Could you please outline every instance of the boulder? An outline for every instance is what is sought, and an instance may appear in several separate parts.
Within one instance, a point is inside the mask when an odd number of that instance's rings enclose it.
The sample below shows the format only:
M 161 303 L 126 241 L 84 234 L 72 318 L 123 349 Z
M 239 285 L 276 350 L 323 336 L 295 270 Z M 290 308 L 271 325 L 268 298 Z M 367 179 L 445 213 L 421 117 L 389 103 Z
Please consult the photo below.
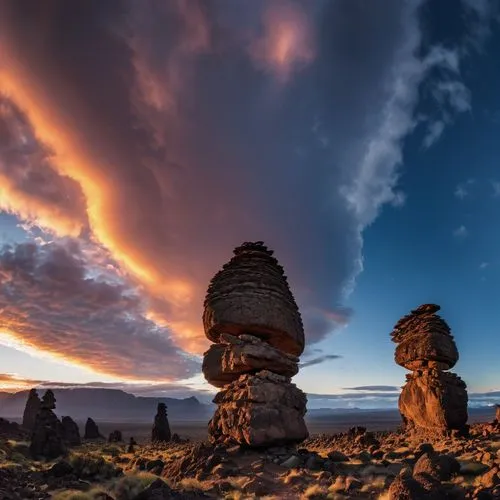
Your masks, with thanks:
M 437 368 L 443 370 L 447 370 L 453 367 L 457 362 L 459 357 L 457 348 L 453 339 L 450 335 L 446 335 L 432 331 L 424 331 L 405 336 L 397 347 L 395 353 L 395 360 L 397 364 L 411 370 L 416 370 L 422 368 Z
M 426 370 L 413 373 L 407 376 L 408 381 L 402 390 L 399 400 L 399 409 L 405 423 L 406 429 L 421 428 L 431 431 L 444 431 L 454 429 L 461 430 L 465 429 L 468 417 L 467 408 L 468 397 L 465 384 L 456 374 L 432 370 Z
M 62 425 L 62 431 L 63 439 L 66 444 L 70 446 L 77 446 L 81 445 L 81 439 L 79 429 L 77 424 L 72 418 L 68 416 L 64 416 L 61 421 Z
M 298 358 L 282 352 L 256 337 L 243 334 L 244 339 L 238 345 L 232 344 L 213 344 L 205 354 L 202 367 L 205 378 L 208 382 L 217 387 L 221 387 L 238 379 L 242 374 L 255 372 L 267 369 L 290 378 L 298 373 Z
M 307 399 L 305 394 L 287 379 L 263 370 L 255 375 L 244 375 L 216 395 L 214 402 L 219 406 L 209 424 L 209 437 L 212 442 L 231 441 L 236 443 L 253 447 L 274 446 L 294 442 L 301 442 L 309 436 L 304 420 Z
M 284 352 L 297 356 L 304 351 L 304 332 L 301 316 L 281 266 L 262 242 L 254 243 L 245 243 L 234 250 L 234 257 L 214 277 L 209 286 L 204 304 L 203 322 L 206 336 L 215 343 L 220 342 L 221 333 L 228 333 L 237 336 L 241 334 L 250 334 L 258 337 Z
M 113 430 L 109 435 L 108 439 L 108 443 L 115 443 L 122 442 L 123 440 L 122 434 L 120 430 Z

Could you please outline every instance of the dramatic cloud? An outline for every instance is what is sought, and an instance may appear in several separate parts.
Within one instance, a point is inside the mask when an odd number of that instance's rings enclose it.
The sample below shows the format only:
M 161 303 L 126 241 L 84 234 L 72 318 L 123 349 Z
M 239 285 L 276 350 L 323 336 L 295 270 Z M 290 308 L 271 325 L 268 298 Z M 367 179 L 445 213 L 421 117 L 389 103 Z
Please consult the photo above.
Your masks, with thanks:
M 169 380 L 187 378 L 199 369 L 199 363 L 187 356 L 172 344 L 166 331 L 144 317 L 144 307 L 136 291 L 128 286 L 108 269 L 108 275 L 98 272 L 87 264 L 85 254 L 73 239 L 39 247 L 32 242 L 4 248 L 0 255 L 0 334 L 0 339 L 12 337 L 20 342 L 21 347 L 33 348 L 102 373 L 114 375 L 124 379 Z
M 357 387 L 345 388 L 345 390 L 366 391 L 390 391 L 399 392 L 401 388 L 396 386 L 375 385 L 373 386 L 361 386 Z
M 458 51 L 423 45 L 418 14 L 423 1 L 384 0 L 384 6 L 360 0 L 313 2 L 302 0 L 257 0 L 253 2 L 221 0 L 128 1 L 124 0 L 35 3 L 25 0 L 6 0 L 0 3 L 0 90 L 2 96 L 1 174 L 8 180 L 0 190 L 0 207 L 63 236 L 76 236 L 107 249 L 120 269 L 134 277 L 142 298 L 127 293 L 117 284 L 103 284 L 73 269 L 78 249 L 58 250 L 70 264 L 75 289 L 42 270 L 56 248 L 7 250 L 3 258 L 21 267 L 31 262 L 32 268 L 9 275 L 10 288 L 27 300 L 2 319 L 15 336 L 34 346 L 107 372 L 138 377 L 177 377 L 191 370 L 182 354 L 176 362 L 176 347 L 200 354 L 208 345 L 201 328 L 202 302 L 210 278 L 231 256 L 231 249 L 245 240 L 262 239 L 272 247 L 286 271 L 304 317 L 309 344 L 318 341 L 346 320 L 346 311 L 341 305 L 362 268 L 363 229 L 374 221 L 385 204 L 401 205 L 405 193 L 396 191 L 404 139 L 420 122 L 414 117 L 421 85 L 430 78 L 431 95 L 439 109 L 427 120 L 451 123 L 453 115 L 469 108 L 468 94 L 460 81 Z M 3 286 L 4 311 L 10 311 L 12 297 Z M 95 299 L 101 292 L 109 302 L 106 308 Z M 22 165 L 22 174 L 11 176 L 16 164 Z

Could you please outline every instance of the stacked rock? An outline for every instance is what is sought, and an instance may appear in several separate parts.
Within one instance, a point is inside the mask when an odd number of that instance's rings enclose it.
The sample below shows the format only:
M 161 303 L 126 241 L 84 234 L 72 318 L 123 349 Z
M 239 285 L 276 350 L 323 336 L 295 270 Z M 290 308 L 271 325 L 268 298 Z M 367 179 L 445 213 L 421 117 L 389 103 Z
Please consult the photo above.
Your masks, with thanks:
M 298 371 L 298 357 L 304 349 L 304 334 L 301 316 L 289 287 L 282 268 L 263 242 L 243 243 L 234 250 L 234 256 L 211 281 L 204 304 L 203 322 L 206 336 L 215 343 L 204 355 L 203 372 L 208 382 L 222 389 L 213 400 L 219 406 L 209 424 L 209 435 L 212 442 L 225 442 L 258 447 L 300 442 L 309 436 L 304 420 L 307 399 L 304 393 L 291 383 L 291 379 Z
M 53 392 L 49 388 L 43 396 L 38 414 L 37 414 L 31 438 L 30 451 L 32 456 L 36 459 L 42 457 L 49 459 L 54 459 L 66 452 L 66 448 L 63 439 L 63 432 L 61 423 L 53 411 L 55 407 L 56 400 Z
M 152 441 L 160 443 L 169 442 L 172 438 L 167 413 L 167 408 L 165 403 L 158 403 L 157 412 L 155 416 L 154 423 L 152 431 Z
M 391 335 L 393 342 L 398 344 L 395 353 L 395 362 L 413 372 L 406 376 L 407 382 L 403 388 L 399 400 L 399 407 L 406 431 L 421 430 L 440 433 L 455 430 L 465 433 L 467 429 L 467 405 L 468 399 L 466 385 L 456 374 L 444 371 L 450 369 L 458 362 L 459 355 L 449 326 L 437 313 L 441 306 L 425 303 L 397 322 Z
M 69 416 L 63 416 L 61 421 L 62 425 L 63 440 L 67 445 L 72 446 L 81 446 L 81 438 L 78 426 L 76 422 Z

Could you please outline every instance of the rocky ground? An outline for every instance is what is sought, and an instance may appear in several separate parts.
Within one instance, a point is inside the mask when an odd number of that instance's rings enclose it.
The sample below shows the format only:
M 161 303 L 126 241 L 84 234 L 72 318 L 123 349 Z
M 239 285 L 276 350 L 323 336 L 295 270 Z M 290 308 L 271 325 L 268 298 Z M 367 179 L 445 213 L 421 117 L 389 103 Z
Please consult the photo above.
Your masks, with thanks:
M 92 499 L 111 500 L 196 499 L 200 498 L 235 499 L 388 499 L 500 499 L 500 428 L 486 424 L 473 424 L 469 438 L 454 437 L 435 439 L 431 444 L 420 439 L 410 440 L 400 433 L 369 433 L 358 427 L 344 434 L 314 436 L 297 447 L 275 448 L 259 451 L 231 447 L 213 446 L 205 442 L 188 442 L 156 446 L 148 445 L 138 446 L 133 453 L 128 453 L 126 444 L 110 444 L 92 441 L 74 449 L 63 459 L 47 462 L 37 462 L 30 459 L 27 438 L 18 427 L 0 421 L 0 499 L 38 499 L 81 500 Z

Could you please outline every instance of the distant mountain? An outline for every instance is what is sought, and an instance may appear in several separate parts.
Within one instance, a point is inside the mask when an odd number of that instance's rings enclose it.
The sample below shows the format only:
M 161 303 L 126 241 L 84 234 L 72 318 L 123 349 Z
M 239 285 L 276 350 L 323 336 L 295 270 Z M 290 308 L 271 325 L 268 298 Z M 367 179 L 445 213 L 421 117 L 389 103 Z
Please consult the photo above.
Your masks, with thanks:
M 77 420 L 84 420 L 88 417 L 102 421 L 127 422 L 151 422 L 154 417 L 158 403 L 162 402 L 167 405 L 169 418 L 173 420 L 198 421 L 208 421 L 213 413 L 213 408 L 209 405 L 201 404 L 195 396 L 183 399 L 146 397 L 138 397 L 120 390 L 114 389 L 86 388 L 65 388 L 63 389 L 53 389 L 57 401 L 55 413 L 61 416 L 68 415 Z M 0 392 L 0 417 L 11 419 L 17 419 L 22 417 L 28 394 L 28 390 L 15 393 Z M 43 395 L 44 390 L 40 390 L 38 394 Z

